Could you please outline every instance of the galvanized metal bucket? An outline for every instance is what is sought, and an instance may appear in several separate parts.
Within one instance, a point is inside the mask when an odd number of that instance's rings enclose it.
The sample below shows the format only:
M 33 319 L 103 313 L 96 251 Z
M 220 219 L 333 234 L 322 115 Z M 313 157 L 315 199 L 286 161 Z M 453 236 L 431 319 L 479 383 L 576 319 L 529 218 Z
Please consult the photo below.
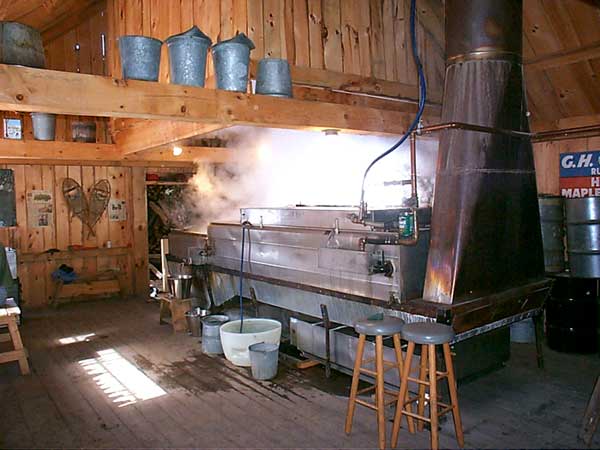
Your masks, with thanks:
M 53 141 L 55 137 L 56 115 L 47 113 L 31 113 L 32 122 L 33 126 L 33 135 L 36 140 L 49 141 Z
M 202 351 L 207 354 L 223 354 L 223 351 L 220 334 L 220 326 L 229 321 L 228 315 L 209 315 L 202 318 Z
M 254 44 L 243 32 L 231 39 L 215 44 L 212 48 L 213 59 L 215 67 L 216 79 L 217 88 L 230 91 L 245 92 L 247 88 L 250 55 L 250 51 L 255 48 Z
M 586 197 L 588 198 L 565 199 L 565 205 L 567 228 L 567 235 L 569 262 L 572 277 L 585 278 L 600 278 L 600 197 Z
M 38 30 L 17 22 L 0 22 L 0 63 L 5 64 L 20 65 L 38 68 L 45 68 L 45 61 L 44 50 L 41 36 Z
M 545 271 L 551 273 L 558 273 L 563 271 L 565 267 L 564 240 L 564 225 L 563 198 L 559 196 L 540 195 L 538 199 L 544 256 Z
M 259 61 L 256 84 L 256 94 L 290 98 L 293 96 L 292 91 L 292 83 L 289 64 L 287 60 L 275 58 L 265 58 Z
M 253 378 L 260 380 L 269 380 L 275 378 L 277 374 L 279 350 L 279 345 L 266 343 L 258 343 L 248 346 L 251 364 L 251 370 Z
M 147 81 L 158 81 L 159 76 L 162 41 L 151 37 L 134 35 L 119 36 L 118 42 L 122 68 L 122 75 L 123 79 L 131 79 Z
M 205 78 L 206 62 L 208 50 L 212 43 L 211 39 L 194 25 L 192 28 L 183 33 L 169 37 L 166 41 L 169 51 L 170 79 L 173 84 L 187 85 L 204 87 L 205 83 Z

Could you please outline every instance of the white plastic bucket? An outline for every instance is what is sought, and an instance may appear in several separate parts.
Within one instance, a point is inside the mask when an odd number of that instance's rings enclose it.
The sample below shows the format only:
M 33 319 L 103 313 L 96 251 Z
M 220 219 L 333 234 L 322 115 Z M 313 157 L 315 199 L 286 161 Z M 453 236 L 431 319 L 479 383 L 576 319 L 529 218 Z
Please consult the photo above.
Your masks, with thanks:
M 254 319 L 250 318 L 243 321 L 243 330 L 240 334 L 240 320 L 233 321 L 223 324 L 220 328 L 221 343 L 226 358 L 237 366 L 250 367 L 251 363 L 248 347 L 253 344 L 260 343 L 274 344 L 279 345 L 281 336 L 282 324 L 275 320 L 258 318 Z

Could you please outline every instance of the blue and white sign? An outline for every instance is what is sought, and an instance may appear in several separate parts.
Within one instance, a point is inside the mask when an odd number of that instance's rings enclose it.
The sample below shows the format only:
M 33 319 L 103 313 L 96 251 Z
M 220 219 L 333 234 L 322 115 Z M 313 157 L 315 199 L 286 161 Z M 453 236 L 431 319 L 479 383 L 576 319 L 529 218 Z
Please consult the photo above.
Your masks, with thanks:
M 562 197 L 577 198 L 592 196 L 600 196 L 600 151 L 586 151 L 580 152 L 564 153 L 560 154 L 560 163 L 559 170 L 560 174 L 559 185 Z

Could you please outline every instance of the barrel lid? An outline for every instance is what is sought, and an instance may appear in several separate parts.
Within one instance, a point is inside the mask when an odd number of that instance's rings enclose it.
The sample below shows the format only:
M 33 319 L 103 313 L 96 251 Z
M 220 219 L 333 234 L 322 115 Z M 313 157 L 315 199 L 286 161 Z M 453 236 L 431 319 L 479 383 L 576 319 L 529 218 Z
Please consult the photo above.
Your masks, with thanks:
M 223 41 L 219 42 L 212 47 L 216 47 L 220 46 L 224 44 L 233 43 L 242 44 L 248 46 L 252 51 L 255 47 L 255 44 L 253 42 L 250 38 L 248 38 L 246 34 L 242 32 L 240 32 L 234 37 L 230 39 Z
M 199 38 L 208 41 L 208 45 L 212 45 L 212 41 L 210 37 L 201 31 L 198 27 L 194 25 L 186 31 L 169 37 L 164 41 L 168 44 L 178 39 L 183 38 Z

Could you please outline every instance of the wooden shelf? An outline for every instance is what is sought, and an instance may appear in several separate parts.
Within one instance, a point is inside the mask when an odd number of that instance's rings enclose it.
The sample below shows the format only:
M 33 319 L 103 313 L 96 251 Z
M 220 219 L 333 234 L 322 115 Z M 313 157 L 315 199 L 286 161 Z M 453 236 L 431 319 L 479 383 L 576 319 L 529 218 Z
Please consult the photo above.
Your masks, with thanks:
M 85 258 L 101 256 L 123 256 L 128 254 L 133 250 L 128 247 L 113 247 L 111 248 L 106 248 L 88 249 L 68 251 L 60 251 L 52 253 L 19 253 L 17 257 L 19 264 L 27 262 L 48 262 L 73 259 L 74 258 Z
M 146 185 L 150 186 L 154 185 L 161 186 L 184 186 L 189 184 L 188 180 L 184 182 L 182 181 L 170 181 L 172 182 L 166 181 L 146 181 Z

